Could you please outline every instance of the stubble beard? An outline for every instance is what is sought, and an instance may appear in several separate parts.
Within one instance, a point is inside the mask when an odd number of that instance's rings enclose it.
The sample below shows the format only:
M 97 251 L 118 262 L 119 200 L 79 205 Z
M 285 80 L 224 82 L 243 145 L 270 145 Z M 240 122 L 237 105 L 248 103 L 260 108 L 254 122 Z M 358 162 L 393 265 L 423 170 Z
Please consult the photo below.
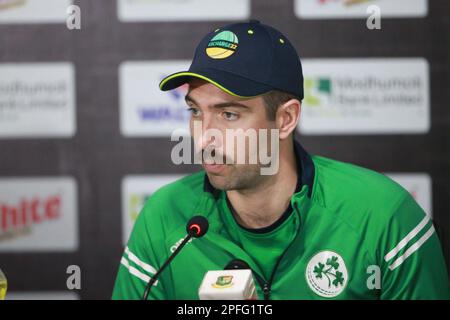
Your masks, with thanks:
M 228 165 L 226 169 L 226 173 L 218 175 L 207 173 L 209 181 L 214 188 L 225 191 L 238 190 L 242 190 L 251 189 L 258 185 L 264 177 L 260 173 L 260 166 L 256 164 L 252 165 Z

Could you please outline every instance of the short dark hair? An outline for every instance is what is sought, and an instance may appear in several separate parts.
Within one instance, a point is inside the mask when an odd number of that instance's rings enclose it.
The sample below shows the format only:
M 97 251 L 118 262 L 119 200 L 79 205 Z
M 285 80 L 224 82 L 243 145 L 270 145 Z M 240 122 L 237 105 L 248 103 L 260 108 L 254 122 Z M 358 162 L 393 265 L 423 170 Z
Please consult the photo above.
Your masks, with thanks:
M 297 96 L 293 94 L 288 93 L 277 90 L 272 90 L 268 92 L 261 95 L 262 98 L 264 102 L 266 111 L 267 117 L 270 121 L 274 121 L 276 118 L 276 113 L 280 105 L 292 99 L 296 99 L 300 101 L 302 100 Z

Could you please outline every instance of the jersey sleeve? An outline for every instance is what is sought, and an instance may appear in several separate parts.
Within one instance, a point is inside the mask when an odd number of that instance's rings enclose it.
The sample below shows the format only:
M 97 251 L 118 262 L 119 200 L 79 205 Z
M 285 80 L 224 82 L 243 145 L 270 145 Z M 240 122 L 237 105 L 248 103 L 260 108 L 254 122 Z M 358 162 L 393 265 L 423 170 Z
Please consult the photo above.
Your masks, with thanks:
M 397 208 L 391 217 L 383 233 L 380 243 L 380 266 L 382 274 L 380 299 L 450 299 L 450 286 L 444 258 L 440 243 L 432 221 L 425 213 L 409 193 L 405 192 L 405 196 L 401 199 Z
M 127 300 L 142 299 L 146 286 L 151 277 L 157 272 L 158 264 L 158 260 L 154 251 L 152 241 L 153 237 L 149 230 L 147 222 L 147 215 L 151 214 L 148 202 L 138 216 L 129 240 L 127 245 L 121 258 L 118 272 L 113 292 L 112 299 L 116 300 L 121 299 Z M 148 297 L 149 300 L 153 300 L 166 299 L 165 292 L 163 285 L 159 279 L 153 286 Z

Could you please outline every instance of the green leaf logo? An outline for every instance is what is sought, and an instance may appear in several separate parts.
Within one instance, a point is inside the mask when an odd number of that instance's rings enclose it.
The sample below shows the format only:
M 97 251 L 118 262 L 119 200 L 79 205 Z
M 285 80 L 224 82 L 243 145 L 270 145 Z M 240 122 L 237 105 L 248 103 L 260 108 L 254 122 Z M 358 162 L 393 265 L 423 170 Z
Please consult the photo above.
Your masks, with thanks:
M 343 291 L 346 285 L 348 276 L 346 267 L 343 258 L 337 253 L 330 251 L 322 251 L 317 254 L 309 261 L 306 272 L 306 278 L 311 289 L 320 296 L 327 297 L 334 297 Z
M 315 266 L 313 271 L 316 275 L 316 279 L 322 279 L 323 275 L 327 278 L 328 282 L 328 287 L 331 287 L 331 285 L 338 287 L 339 285 L 343 285 L 344 280 L 342 272 L 338 272 L 339 265 L 337 256 L 333 256 L 326 260 L 326 264 L 327 268 L 325 270 L 325 265 L 320 262 Z

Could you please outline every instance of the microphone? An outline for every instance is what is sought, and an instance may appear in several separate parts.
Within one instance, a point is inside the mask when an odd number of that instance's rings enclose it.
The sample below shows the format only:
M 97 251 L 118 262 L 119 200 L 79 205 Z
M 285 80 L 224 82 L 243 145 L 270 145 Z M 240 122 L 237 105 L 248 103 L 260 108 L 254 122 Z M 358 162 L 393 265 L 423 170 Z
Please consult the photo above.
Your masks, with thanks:
M 149 294 L 151 289 L 161 273 L 165 269 L 191 238 L 199 238 L 205 235 L 208 230 L 209 226 L 208 220 L 203 216 L 198 215 L 191 218 L 188 222 L 186 226 L 186 230 L 187 234 L 181 243 L 165 262 L 153 277 L 151 277 L 146 286 L 143 296 L 142 300 L 147 300 Z
M 225 266 L 225 270 L 209 271 L 206 273 L 199 289 L 199 296 L 200 300 L 257 300 L 257 295 L 251 268 L 244 260 L 234 259 Z
M 226 270 L 243 269 L 251 269 L 249 265 L 244 261 L 239 259 L 234 259 L 228 263 L 224 269 Z

